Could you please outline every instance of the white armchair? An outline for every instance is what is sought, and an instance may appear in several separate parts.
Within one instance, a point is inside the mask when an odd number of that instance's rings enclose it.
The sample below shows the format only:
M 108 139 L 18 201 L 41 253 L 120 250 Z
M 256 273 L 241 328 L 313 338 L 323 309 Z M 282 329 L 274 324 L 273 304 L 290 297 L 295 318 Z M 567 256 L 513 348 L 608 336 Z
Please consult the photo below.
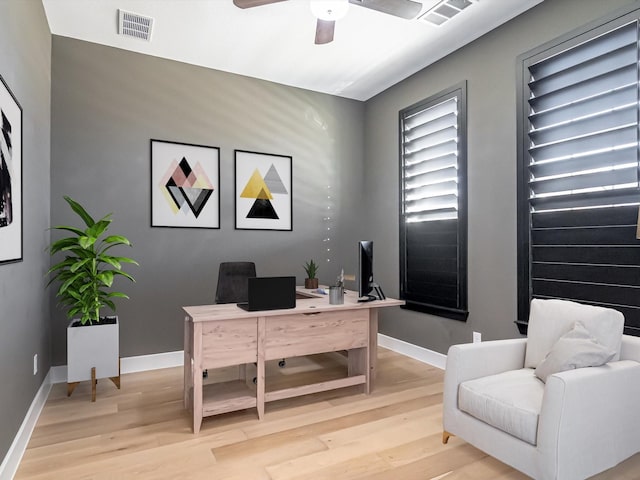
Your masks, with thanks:
M 448 351 L 443 400 L 443 442 L 447 443 L 449 435 L 455 435 L 512 467 L 538 480 L 563 480 L 584 479 L 612 467 L 640 450 L 640 338 L 622 335 L 624 317 L 614 310 L 557 300 L 533 300 L 531 307 L 528 338 L 485 342 L 452 346 Z M 546 359 L 546 366 L 558 351 L 559 339 L 572 336 L 568 332 L 575 331 L 576 321 L 585 326 L 596 345 L 609 352 L 610 361 L 604 365 L 576 369 L 572 360 L 557 373 L 548 374 L 545 384 L 538 376 L 543 369 L 541 362 Z

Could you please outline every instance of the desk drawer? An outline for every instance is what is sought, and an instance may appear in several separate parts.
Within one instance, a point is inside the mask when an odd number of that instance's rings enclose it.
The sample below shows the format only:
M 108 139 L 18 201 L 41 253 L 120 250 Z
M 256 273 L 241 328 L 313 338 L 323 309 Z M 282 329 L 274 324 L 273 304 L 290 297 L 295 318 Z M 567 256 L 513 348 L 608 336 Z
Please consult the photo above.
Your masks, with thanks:
M 301 314 L 266 317 L 265 350 L 265 356 L 266 360 L 358 348 L 367 346 L 369 339 L 369 317 L 367 308 L 357 310 L 326 312 L 316 312 L 309 314 Z
M 202 322 L 202 368 L 211 368 L 256 362 L 257 358 L 257 318 L 239 319 L 220 321 Z

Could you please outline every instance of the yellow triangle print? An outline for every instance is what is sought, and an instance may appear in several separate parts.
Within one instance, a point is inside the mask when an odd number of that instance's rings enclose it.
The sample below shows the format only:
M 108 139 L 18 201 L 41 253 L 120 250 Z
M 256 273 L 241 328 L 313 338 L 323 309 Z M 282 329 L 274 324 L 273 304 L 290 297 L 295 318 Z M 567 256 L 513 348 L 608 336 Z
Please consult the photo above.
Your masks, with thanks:
M 239 197 L 246 198 L 259 199 L 273 199 L 273 195 L 272 195 L 263 178 L 259 173 L 258 169 L 255 169 L 245 187 Z

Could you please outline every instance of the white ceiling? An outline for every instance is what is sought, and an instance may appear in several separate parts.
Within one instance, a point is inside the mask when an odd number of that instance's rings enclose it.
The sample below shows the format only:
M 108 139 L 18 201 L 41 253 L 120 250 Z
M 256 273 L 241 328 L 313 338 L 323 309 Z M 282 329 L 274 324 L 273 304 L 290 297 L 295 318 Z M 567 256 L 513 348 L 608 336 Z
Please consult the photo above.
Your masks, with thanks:
M 316 19 L 311 13 L 308 0 L 292 0 L 243 10 L 234 6 L 232 0 L 42 0 L 52 34 L 73 38 L 311 90 L 359 100 L 366 100 L 537 4 L 543 0 L 478 0 L 439 28 L 420 19 L 406 20 L 352 4 L 346 16 L 336 22 L 334 42 L 324 45 L 314 45 Z M 118 9 L 152 17 L 154 21 L 151 42 L 118 35 Z M 439 0 L 423 0 L 422 14 L 437 4 Z

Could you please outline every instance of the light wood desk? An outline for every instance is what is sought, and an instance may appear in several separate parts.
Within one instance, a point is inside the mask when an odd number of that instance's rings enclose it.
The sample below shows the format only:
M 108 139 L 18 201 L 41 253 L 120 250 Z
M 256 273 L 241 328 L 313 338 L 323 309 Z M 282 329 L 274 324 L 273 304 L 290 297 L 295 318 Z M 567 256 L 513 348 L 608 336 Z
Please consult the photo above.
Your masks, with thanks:
M 182 307 L 187 314 L 184 325 L 184 406 L 193 412 L 193 432 L 199 432 L 203 417 L 256 406 L 259 418 L 263 417 L 266 402 L 361 384 L 367 394 L 371 391 L 375 378 L 377 354 L 378 308 L 402 305 L 403 301 L 389 298 L 371 302 L 357 303 L 357 292 L 347 291 L 342 305 L 330 305 L 328 295 L 313 295 L 309 289 L 297 291 L 310 298 L 298 298 L 296 307 L 292 309 L 250 312 L 240 309 L 234 304 L 226 304 Z M 320 383 L 272 391 L 265 390 L 265 361 L 344 350 L 348 351 L 348 376 Z M 231 382 L 203 385 L 203 370 L 238 365 L 253 364 L 257 366 L 256 385 L 244 378 Z

